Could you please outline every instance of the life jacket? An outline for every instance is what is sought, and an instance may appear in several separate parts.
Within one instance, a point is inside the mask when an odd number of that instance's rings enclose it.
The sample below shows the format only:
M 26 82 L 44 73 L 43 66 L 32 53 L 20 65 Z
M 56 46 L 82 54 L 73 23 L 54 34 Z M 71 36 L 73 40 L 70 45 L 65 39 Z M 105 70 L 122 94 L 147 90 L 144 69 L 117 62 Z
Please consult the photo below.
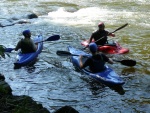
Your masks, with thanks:
M 109 32 L 104 30 L 102 31 L 98 31 L 98 30 L 93 34 L 94 40 L 95 40 L 97 45 L 103 45 L 107 43 L 107 40 L 108 36 L 107 38 L 108 33 Z
M 97 73 L 95 72 L 99 72 L 105 70 L 105 62 L 101 54 L 98 54 L 98 57 L 97 55 L 95 59 L 94 56 L 91 57 L 92 63 L 90 66 L 90 69 L 91 71 Z M 97 58 L 97 59 L 96 60 L 96 58 Z
M 22 39 L 21 42 L 21 47 L 22 53 L 28 53 L 35 52 L 35 48 L 33 44 L 30 39 Z

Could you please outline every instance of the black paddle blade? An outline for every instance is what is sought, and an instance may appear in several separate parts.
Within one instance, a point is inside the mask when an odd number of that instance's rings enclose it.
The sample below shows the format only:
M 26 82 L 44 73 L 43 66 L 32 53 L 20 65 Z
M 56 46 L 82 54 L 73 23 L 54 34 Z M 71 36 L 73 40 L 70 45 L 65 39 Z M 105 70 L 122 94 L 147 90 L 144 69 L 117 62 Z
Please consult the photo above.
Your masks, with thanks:
M 45 40 L 46 41 L 55 41 L 60 39 L 60 36 L 58 35 L 54 35 Z
M 56 54 L 60 56 L 68 56 L 72 55 L 70 52 L 66 51 L 57 51 Z
M 113 59 L 113 61 L 118 62 L 119 62 L 123 65 L 128 66 L 135 66 L 136 65 L 136 61 L 134 60 L 121 60 L 121 61 Z
M 135 66 L 136 65 L 136 61 L 134 60 L 124 60 L 120 61 L 121 63 L 122 64 L 128 66 Z

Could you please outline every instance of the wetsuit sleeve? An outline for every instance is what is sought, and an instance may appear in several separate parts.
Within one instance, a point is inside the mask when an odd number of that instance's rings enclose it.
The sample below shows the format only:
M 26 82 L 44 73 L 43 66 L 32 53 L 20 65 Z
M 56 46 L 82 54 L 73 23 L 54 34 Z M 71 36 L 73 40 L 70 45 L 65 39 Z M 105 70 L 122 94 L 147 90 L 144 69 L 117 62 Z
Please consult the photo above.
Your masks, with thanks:
M 106 31 L 108 36 L 116 37 L 115 36 L 115 34 L 110 32 Z
M 83 65 L 82 69 L 83 68 L 84 68 L 90 65 L 91 64 L 91 60 L 92 59 L 88 58 Z
M 109 60 L 109 59 L 106 55 L 102 54 L 102 56 L 105 62 L 108 62 Z
M 89 38 L 89 43 L 91 43 L 94 36 L 93 37 L 94 34 L 92 32 L 90 39 Z

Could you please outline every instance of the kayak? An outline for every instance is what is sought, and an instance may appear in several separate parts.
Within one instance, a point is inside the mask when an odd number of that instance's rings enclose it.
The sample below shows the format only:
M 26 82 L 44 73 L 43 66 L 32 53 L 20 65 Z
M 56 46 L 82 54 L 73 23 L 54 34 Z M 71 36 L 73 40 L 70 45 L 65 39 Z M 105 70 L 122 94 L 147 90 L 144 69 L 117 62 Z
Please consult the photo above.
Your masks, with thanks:
M 25 54 L 23 54 L 20 52 L 18 53 L 16 58 L 17 58 L 16 62 L 14 64 L 14 69 L 20 68 L 20 67 L 29 65 L 30 64 L 34 62 L 35 62 L 36 59 L 41 52 L 43 48 L 43 42 L 40 41 L 43 41 L 43 37 L 40 35 L 38 36 L 33 39 L 34 43 L 39 42 L 41 42 L 37 44 L 37 48 L 36 52 L 29 53 Z
M 90 77 L 101 83 L 106 84 L 104 85 L 111 86 L 120 85 L 120 86 L 124 84 L 125 83 L 119 76 L 115 71 L 108 66 L 107 65 L 105 66 L 106 68 L 105 70 L 97 73 L 93 73 L 87 68 L 81 69 L 79 66 L 79 55 L 90 56 L 91 56 L 90 54 L 86 53 L 83 51 L 75 48 L 71 46 L 68 46 L 68 49 L 71 54 L 75 54 L 70 57 L 71 61 L 76 68 L 80 70 L 80 71 L 84 73 Z M 88 58 L 86 57 L 84 57 L 83 60 L 83 62 Z
M 129 49 L 127 48 L 120 47 L 122 46 L 117 42 L 113 42 L 115 41 L 111 42 L 111 44 L 109 41 L 109 43 L 102 46 L 98 46 L 98 51 L 109 54 L 124 54 L 129 52 Z M 86 47 L 88 44 L 88 40 L 84 40 L 86 41 L 82 41 L 81 44 L 82 45 Z

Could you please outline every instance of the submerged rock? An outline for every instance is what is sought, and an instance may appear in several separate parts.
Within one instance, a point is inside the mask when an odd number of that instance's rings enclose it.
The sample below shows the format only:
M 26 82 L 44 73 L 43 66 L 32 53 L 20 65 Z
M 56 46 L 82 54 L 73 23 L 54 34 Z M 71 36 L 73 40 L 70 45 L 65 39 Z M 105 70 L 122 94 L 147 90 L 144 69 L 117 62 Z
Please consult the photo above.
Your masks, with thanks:
M 29 19 L 38 18 L 37 14 L 33 13 L 32 14 L 28 14 L 27 17 Z
M 34 13 L 29 14 L 24 16 L 18 17 L 13 17 L 9 19 L 7 19 L 7 22 L 3 23 L 5 24 L 0 23 L 0 27 L 3 27 L 12 26 L 16 24 L 23 24 L 32 23 L 28 20 L 31 19 L 38 18 L 38 15 Z

